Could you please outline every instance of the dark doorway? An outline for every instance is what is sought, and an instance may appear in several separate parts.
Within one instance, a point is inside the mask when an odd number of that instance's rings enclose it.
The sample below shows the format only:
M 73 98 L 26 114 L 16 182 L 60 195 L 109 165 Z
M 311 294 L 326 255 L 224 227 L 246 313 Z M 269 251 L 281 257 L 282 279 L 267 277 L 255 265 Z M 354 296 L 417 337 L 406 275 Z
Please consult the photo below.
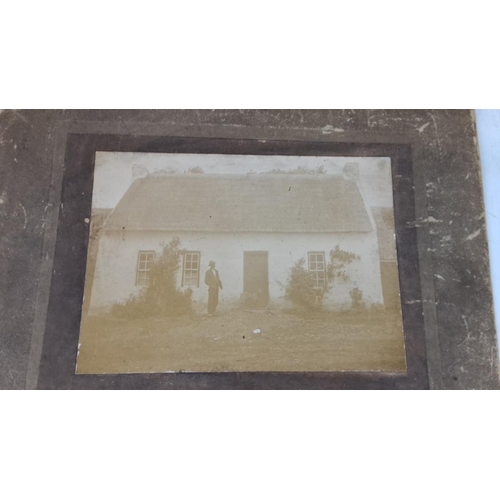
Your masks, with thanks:
M 244 305 L 249 308 L 254 307 L 266 307 L 268 303 L 268 252 L 262 251 L 250 251 L 244 253 Z

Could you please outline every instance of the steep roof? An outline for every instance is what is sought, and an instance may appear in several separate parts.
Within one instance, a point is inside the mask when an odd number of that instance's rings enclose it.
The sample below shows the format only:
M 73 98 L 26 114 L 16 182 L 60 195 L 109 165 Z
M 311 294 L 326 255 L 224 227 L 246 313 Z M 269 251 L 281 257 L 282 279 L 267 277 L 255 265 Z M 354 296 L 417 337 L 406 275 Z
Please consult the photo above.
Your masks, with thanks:
M 311 233 L 372 231 L 372 227 L 362 198 L 356 183 L 334 175 L 318 175 L 314 176 L 286 174 L 234 175 L 192 174 L 172 175 L 151 175 L 134 181 L 106 222 L 106 229 L 238 232 L 288 232 Z

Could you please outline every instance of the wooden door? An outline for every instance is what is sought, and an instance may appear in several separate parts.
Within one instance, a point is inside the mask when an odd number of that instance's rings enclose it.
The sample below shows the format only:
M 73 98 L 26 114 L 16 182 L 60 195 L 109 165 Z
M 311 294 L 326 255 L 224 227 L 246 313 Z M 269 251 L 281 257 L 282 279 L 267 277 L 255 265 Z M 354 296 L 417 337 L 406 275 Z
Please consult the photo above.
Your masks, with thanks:
M 265 307 L 268 303 L 268 287 L 269 283 L 268 278 L 268 252 L 262 251 L 251 251 L 249 252 L 244 252 L 244 304 L 248 307 Z

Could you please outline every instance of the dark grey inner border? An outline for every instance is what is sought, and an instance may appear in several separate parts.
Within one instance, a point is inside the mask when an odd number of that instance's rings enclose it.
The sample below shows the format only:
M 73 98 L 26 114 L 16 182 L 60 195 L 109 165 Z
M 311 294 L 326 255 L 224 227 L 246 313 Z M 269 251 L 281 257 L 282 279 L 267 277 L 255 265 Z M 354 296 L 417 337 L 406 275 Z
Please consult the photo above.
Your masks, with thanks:
M 419 248 L 425 241 L 425 234 L 416 227 L 417 216 L 414 195 L 415 186 L 412 169 L 412 148 L 410 144 L 289 141 L 188 137 L 154 137 L 125 135 L 72 133 L 67 135 L 63 185 L 52 280 L 38 384 L 38 388 L 140 388 L 215 389 L 289 389 L 308 388 L 313 389 L 356 388 L 429 388 L 426 354 L 426 336 L 422 306 L 423 273 L 419 271 Z M 194 373 L 165 374 L 74 375 L 84 282 L 89 227 L 83 220 L 90 215 L 94 158 L 97 150 L 113 151 L 199 153 L 334 156 L 377 156 L 390 157 L 392 162 L 398 257 L 408 370 L 407 374 L 338 372 L 334 373 Z

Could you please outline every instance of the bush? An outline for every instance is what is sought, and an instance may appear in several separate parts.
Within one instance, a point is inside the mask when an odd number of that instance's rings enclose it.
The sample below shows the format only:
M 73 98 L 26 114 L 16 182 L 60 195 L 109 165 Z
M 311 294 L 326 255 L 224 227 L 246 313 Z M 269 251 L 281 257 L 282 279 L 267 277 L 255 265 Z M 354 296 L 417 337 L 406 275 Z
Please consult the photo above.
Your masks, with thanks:
M 326 282 L 324 287 L 317 287 L 315 281 L 314 274 L 305 268 L 305 259 L 301 258 L 290 269 L 287 283 L 285 287 L 285 298 L 290 301 L 293 305 L 307 311 L 317 311 L 322 309 L 323 296 L 332 288 L 334 282 L 338 280 L 348 281 L 349 278 L 345 271 L 345 266 L 355 260 L 360 260 L 359 256 L 351 252 L 344 251 L 337 245 L 329 254 L 330 260 L 325 269 Z
M 365 303 L 363 299 L 363 293 L 357 286 L 350 291 L 350 293 L 352 304 L 352 309 L 358 311 L 367 309 Z
M 293 266 L 290 270 L 285 292 L 285 298 L 291 302 L 295 306 L 303 309 L 307 311 L 313 311 L 321 309 L 322 296 L 324 291 L 316 287 L 313 275 L 304 267 L 305 259 L 301 257 Z
M 141 290 L 139 294 L 130 298 L 124 303 L 113 305 L 112 314 L 118 317 L 132 319 L 155 316 L 159 317 L 184 315 L 192 313 L 192 292 L 190 288 L 184 291 L 177 288 L 177 276 L 180 266 L 182 252 L 180 248 L 181 240 L 175 236 L 167 245 L 163 244 L 161 253 L 156 255 L 150 271 L 150 284 Z

